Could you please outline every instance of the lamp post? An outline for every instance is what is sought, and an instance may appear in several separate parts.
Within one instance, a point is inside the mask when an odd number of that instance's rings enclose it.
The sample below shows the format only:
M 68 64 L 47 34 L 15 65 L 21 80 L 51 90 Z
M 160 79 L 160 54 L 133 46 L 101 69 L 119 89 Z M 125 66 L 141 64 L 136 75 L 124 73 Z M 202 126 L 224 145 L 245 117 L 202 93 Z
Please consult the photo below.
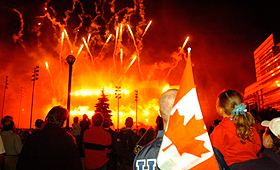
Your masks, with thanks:
M 3 102 L 2 109 L 1 120 L 3 117 L 4 111 L 4 107 L 5 99 L 6 89 L 8 89 L 8 76 L 6 76 L 5 85 L 4 89 Z
M 136 129 L 138 129 L 137 118 L 137 108 L 138 104 L 137 106 L 138 98 L 138 90 L 135 90 L 135 95 L 136 109 Z
M 121 87 L 119 86 L 114 87 L 116 88 L 115 93 L 115 97 L 118 101 L 118 107 L 117 122 L 117 131 L 119 131 L 119 101 L 121 98 Z
M 19 111 L 18 123 L 18 127 L 19 129 L 20 119 L 21 114 L 22 108 L 21 110 L 22 103 L 22 99 L 24 96 L 24 91 L 23 87 L 21 87 L 20 94 L 20 98 Z
M 32 76 L 31 82 L 32 80 L 33 82 L 32 94 L 31 109 L 30 124 L 30 130 L 32 126 L 32 121 L 33 107 L 34 95 L 35 85 L 35 81 L 39 79 L 38 78 L 39 74 L 38 75 L 39 70 L 39 66 L 36 66 L 34 69 Z
M 67 117 L 66 128 L 67 132 L 69 129 L 69 124 L 70 112 L 70 108 L 71 92 L 71 87 L 72 71 L 72 67 L 76 59 L 73 55 L 68 55 L 66 59 L 66 60 L 69 65 L 69 72 L 68 87 L 68 94 L 67 105 L 67 109 L 69 113 L 69 116 Z

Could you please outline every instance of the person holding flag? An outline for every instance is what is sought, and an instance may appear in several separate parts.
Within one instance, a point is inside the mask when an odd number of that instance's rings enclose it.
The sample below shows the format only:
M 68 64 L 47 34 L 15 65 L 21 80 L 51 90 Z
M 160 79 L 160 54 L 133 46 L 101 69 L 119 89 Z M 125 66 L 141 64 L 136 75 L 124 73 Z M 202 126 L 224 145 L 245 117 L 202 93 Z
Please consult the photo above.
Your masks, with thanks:
M 214 170 L 219 168 L 218 164 L 215 158 L 213 150 L 206 128 L 203 118 L 198 99 L 194 82 L 193 74 L 191 65 L 190 52 L 190 47 L 188 50 L 188 55 L 187 64 L 182 77 L 179 90 L 176 96 L 175 100 L 168 122 L 166 130 L 164 134 L 163 139 L 157 160 L 157 164 L 161 170 L 178 170 L 185 169 L 200 170 L 209 169 Z
M 163 129 L 159 129 L 156 139 L 151 142 L 147 145 L 142 148 L 141 149 L 137 154 L 134 160 L 133 166 L 133 170 L 159 170 L 158 166 L 156 163 L 156 161 L 158 154 L 162 141 L 162 140 L 169 117 L 178 89 L 169 89 L 161 95 L 160 100 L 160 117 L 162 118 L 163 122 Z

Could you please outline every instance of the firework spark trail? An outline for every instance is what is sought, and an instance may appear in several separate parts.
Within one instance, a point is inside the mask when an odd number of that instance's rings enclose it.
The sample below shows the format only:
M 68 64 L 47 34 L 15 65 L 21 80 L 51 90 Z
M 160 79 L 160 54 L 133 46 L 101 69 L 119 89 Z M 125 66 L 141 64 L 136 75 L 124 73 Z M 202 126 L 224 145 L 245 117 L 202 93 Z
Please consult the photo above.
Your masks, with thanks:
M 45 62 L 46 68 L 49 74 L 51 82 L 51 87 L 52 87 L 55 98 L 56 98 L 56 94 L 54 86 L 53 79 L 51 72 L 50 73 L 48 62 Z
M 142 36 L 143 38 L 146 33 L 152 22 L 153 21 L 150 21 L 145 29 L 144 33 L 143 34 Z
M 82 38 L 88 52 L 90 54 L 91 60 L 93 67 L 94 67 L 93 57 L 91 53 L 88 45 L 84 37 Z
M 127 72 L 137 58 L 137 55 L 135 55 L 135 56 L 132 60 L 130 64 L 128 66 L 125 71 L 120 77 L 116 84 L 117 87 L 119 83 L 122 78 Z
M 186 52 L 185 54 L 184 49 L 189 39 L 189 37 L 187 37 L 183 44 L 181 48 L 179 46 L 179 52 L 176 52 L 173 56 L 174 59 L 176 59 L 176 62 L 174 63 L 173 64 L 169 70 L 165 78 L 166 79 L 168 78 L 172 70 L 177 67 L 177 66 L 181 60 L 183 55 L 183 57 L 184 57 L 187 62 L 186 57 Z
M 84 46 L 83 43 L 80 47 L 80 48 L 76 56 L 76 60 L 77 59 Z
M 87 39 L 87 43 L 89 43 L 91 36 L 90 32 Z
M 61 67 L 62 55 L 63 47 L 64 33 L 65 32 L 62 32 L 61 39 L 61 45 L 60 50 L 59 57 L 60 69 Z
M 18 15 L 20 19 L 20 29 L 17 34 L 13 34 L 13 38 L 14 42 L 17 42 L 19 40 L 21 40 L 19 39 L 23 36 L 24 22 L 23 17 L 21 12 L 15 9 L 12 10 L 15 11 Z
M 65 35 L 71 50 L 72 51 L 73 50 L 73 46 L 71 42 L 67 33 L 66 29 L 64 29 L 64 33 Z
M 95 59 L 96 62 L 97 59 L 102 60 L 103 58 L 104 57 L 99 58 L 100 55 L 102 55 L 103 50 L 108 43 L 112 36 L 112 35 L 111 33 L 102 47 L 100 51 Z
M 121 47 L 120 51 L 120 55 L 121 67 L 121 72 L 123 69 L 123 49 Z
M 184 49 L 189 39 L 189 37 L 187 37 L 179 52 L 180 54 L 177 54 L 180 55 L 181 54 L 182 55 L 184 56 L 185 61 L 187 61 L 186 55 L 184 51 Z M 189 49 L 188 48 L 188 50 L 189 50 Z
M 116 60 L 117 50 L 118 38 L 119 32 L 119 28 L 118 26 L 116 30 L 115 45 L 113 55 L 114 70 L 116 71 Z
M 140 61 L 140 53 L 138 49 L 138 47 L 135 40 L 133 33 L 129 25 L 127 24 L 128 29 L 132 37 L 134 44 L 134 45 L 136 49 L 137 56 L 138 62 L 138 69 L 140 73 L 141 79 L 144 80 L 144 78 L 141 70 Z

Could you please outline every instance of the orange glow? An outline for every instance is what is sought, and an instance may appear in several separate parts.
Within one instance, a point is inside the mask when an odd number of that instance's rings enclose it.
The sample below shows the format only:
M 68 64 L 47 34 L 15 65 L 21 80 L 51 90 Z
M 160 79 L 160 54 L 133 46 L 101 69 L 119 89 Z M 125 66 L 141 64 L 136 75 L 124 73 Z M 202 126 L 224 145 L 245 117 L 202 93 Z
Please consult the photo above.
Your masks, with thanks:
M 280 87 L 280 84 L 277 84 L 278 87 Z
M 275 83 L 279 83 L 278 79 L 277 81 L 276 79 Z
M 150 21 L 145 29 L 145 30 L 142 36 L 144 36 L 146 33 L 152 22 L 153 21 Z
M 167 85 L 163 88 L 162 93 L 163 93 L 170 89 L 170 87 L 171 86 Z
M 75 109 L 70 111 L 70 115 L 74 115 L 76 116 L 81 115 L 79 116 L 86 114 L 90 119 L 94 114 L 95 112 L 91 110 L 89 110 L 89 106 L 78 106 L 80 107 L 76 108 Z

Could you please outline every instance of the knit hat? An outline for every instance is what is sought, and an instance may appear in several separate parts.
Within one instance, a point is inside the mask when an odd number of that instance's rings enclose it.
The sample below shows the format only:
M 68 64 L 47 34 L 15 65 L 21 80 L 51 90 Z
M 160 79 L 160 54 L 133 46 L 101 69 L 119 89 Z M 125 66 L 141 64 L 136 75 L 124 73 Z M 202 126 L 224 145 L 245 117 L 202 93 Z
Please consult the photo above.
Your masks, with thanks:
M 261 125 L 265 127 L 269 127 L 270 131 L 277 137 L 280 139 L 280 117 L 276 118 L 275 118 L 270 121 L 266 120 L 261 122 Z

